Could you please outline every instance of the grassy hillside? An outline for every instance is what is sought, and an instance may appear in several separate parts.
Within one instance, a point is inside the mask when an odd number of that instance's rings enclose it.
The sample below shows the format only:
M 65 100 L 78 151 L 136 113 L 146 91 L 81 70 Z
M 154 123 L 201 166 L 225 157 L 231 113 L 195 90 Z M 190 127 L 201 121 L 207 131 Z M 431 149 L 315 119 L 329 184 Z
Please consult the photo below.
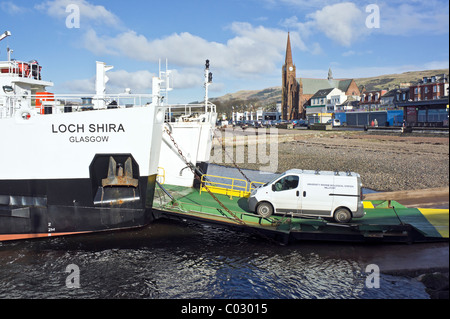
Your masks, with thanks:
M 403 83 L 414 83 L 423 78 L 424 77 L 429 77 L 433 75 L 442 74 L 449 74 L 449 69 L 441 69 L 437 70 L 431 70 L 421 71 L 407 72 L 399 74 L 382 75 L 374 77 L 366 78 L 361 78 L 355 79 L 355 81 L 359 87 L 365 85 L 367 91 L 381 89 L 392 89 L 399 85 Z
M 243 105 L 252 105 L 255 107 L 270 107 L 276 105 L 276 101 L 281 101 L 281 86 L 268 88 L 262 90 L 240 91 L 233 93 L 227 94 L 221 97 L 211 99 L 211 101 L 218 106 L 218 111 L 221 112 L 231 113 L 231 106 L 237 106 L 243 110 Z M 426 76 L 430 76 L 444 73 L 449 75 L 449 69 L 441 69 L 437 70 L 431 70 L 407 72 L 399 74 L 380 75 L 380 76 L 364 78 L 355 78 L 355 81 L 358 87 L 365 86 L 367 91 L 382 89 L 392 89 L 399 85 L 407 83 L 414 83 Z

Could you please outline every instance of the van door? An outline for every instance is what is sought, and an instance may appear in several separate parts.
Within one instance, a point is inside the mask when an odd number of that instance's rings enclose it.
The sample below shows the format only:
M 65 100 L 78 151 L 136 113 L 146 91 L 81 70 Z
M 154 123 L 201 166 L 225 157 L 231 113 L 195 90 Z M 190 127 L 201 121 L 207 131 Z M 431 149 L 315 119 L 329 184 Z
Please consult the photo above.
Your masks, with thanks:
M 331 212 L 333 203 L 333 197 L 329 195 L 334 191 L 333 178 L 328 176 L 312 175 L 303 175 L 302 178 L 300 199 L 302 208 L 301 215 L 320 216 L 326 217 L 331 216 Z
M 341 207 L 345 207 L 349 209 L 353 212 L 357 210 L 360 197 L 360 190 L 358 186 L 357 177 L 349 176 L 334 176 L 335 187 L 336 185 L 335 191 L 333 195 L 333 208 Z
M 299 198 L 300 193 L 299 184 L 299 175 L 287 175 L 276 181 L 272 185 L 272 192 L 271 201 L 275 208 L 277 213 L 300 213 Z

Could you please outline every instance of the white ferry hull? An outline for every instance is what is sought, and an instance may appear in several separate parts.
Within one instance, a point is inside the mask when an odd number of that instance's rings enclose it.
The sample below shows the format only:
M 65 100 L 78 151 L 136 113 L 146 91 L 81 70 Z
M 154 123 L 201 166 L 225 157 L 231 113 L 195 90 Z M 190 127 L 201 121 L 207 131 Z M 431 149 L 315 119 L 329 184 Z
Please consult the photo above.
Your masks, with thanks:
M 156 178 L 162 136 L 162 123 L 164 119 L 164 110 L 148 106 L 143 107 L 125 108 L 45 115 L 33 115 L 28 119 L 18 112 L 14 117 L 0 120 L 0 241 L 102 231 L 143 226 L 151 222 L 151 206 Z M 132 179 L 137 182 L 136 187 L 125 185 L 103 185 L 103 181 L 108 175 L 111 158 L 122 165 L 129 159 L 132 164 Z

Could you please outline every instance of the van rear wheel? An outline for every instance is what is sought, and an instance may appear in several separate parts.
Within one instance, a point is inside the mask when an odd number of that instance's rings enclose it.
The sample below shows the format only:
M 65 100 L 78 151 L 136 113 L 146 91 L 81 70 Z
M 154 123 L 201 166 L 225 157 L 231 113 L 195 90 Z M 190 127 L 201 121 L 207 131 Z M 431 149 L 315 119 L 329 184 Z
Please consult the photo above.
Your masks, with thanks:
M 335 221 L 339 223 L 346 223 L 350 222 L 352 218 L 352 214 L 351 213 L 348 209 L 344 208 L 340 208 L 335 211 L 334 216 Z
M 270 217 L 273 213 L 273 208 L 271 204 L 267 202 L 261 202 L 263 203 L 259 203 L 256 210 L 257 214 L 264 218 Z

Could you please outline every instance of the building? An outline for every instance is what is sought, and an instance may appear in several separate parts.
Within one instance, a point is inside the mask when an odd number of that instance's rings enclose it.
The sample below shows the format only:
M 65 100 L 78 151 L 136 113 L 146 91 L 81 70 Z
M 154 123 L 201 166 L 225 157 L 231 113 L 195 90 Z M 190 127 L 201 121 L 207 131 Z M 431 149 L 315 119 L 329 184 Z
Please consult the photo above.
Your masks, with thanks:
M 380 126 L 401 126 L 403 122 L 403 109 L 399 108 L 397 99 L 408 99 L 408 89 L 398 89 L 389 91 L 387 90 L 383 90 L 365 91 L 363 87 L 361 96 L 357 99 L 350 98 L 340 105 L 336 106 L 334 117 L 344 123 L 350 126 L 370 126 L 376 123 Z
M 412 101 L 420 101 L 438 99 L 445 96 L 448 96 L 448 89 L 449 87 L 448 76 L 444 74 L 440 75 L 436 75 L 431 77 L 425 77 L 421 80 L 414 84 L 410 86 L 410 97 Z
M 293 61 L 289 34 L 288 33 L 285 63 L 282 68 L 282 119 L 287 120 L 305 118 L 307 106 L 310 105 L 310 100 L 319 90 L 336 88 L 342 91 L 348 97 L 359 97 L 360 91 L 358 87 L 353 79 L 334 79 L 330 68 L 327 79 L 303 78 L 296 78 L 296 67 Z
M 409 87 L 405 88 L 397 88 L 389 91 L 381 97 L 380 102 L 380 108 L 388 110 L 397 109 L 399 108 L 398 104 L 403 103 L 409 100 Z
M 306 116 L 310 123 L 324 123 L 333 117 L 337 105 L 344 103 L 347 99 L 345 93 L 337 88 L 329 88 L 327 89 L 323 89 L 318 91 L 311 97 L 310 102 L 306 107 Z
M 407 126 L 432 127 L 448 127 L 449 103 L 448 97 L 449 95 L 449 86 L 448 75 L 443 74 L 430 77 L 426 77 L 414 84 L 410 86 L 409 93 L 409 100 L 398 104 L 402 108 L 404 109 L 404 121 Z
M 296 67 L 294 63 L 293 63 L 289 32 L 288 34 L 287 45 L 286 50 L 285 63 L 282 68 L 282 118 L 286 120 L 287 119 L 295 119 L 300 117 L 304 118 L 304 112 L 303 108 L 299 107 L 299 87 L 298 83 L 296 79 Z
M 281 120 L 281 102 L 277 102 L 276 108 L 272 109 L 266 110 L 262 108 L 258 108 L 255 110 L 241 112 L 235 111 L 233 106 L 232 117 L 232 121 L 236 123 L 237 122 L 254 121 Z
M 382 90 L 368 91 L 363 90 L 359 104 L 360 105 L 360 109 L 364 111 L 375 111 L 380 109 L 381 100 L 382 96 L 386 94 L 387 90 L 383 89 Z
M 356 98 L 352 96 L 349 96 L 344 102 L 338 105 L 336 105 L 335 110 L 335 112 L 350 112 L 359 109 L 359 98 L 360 97 Z

